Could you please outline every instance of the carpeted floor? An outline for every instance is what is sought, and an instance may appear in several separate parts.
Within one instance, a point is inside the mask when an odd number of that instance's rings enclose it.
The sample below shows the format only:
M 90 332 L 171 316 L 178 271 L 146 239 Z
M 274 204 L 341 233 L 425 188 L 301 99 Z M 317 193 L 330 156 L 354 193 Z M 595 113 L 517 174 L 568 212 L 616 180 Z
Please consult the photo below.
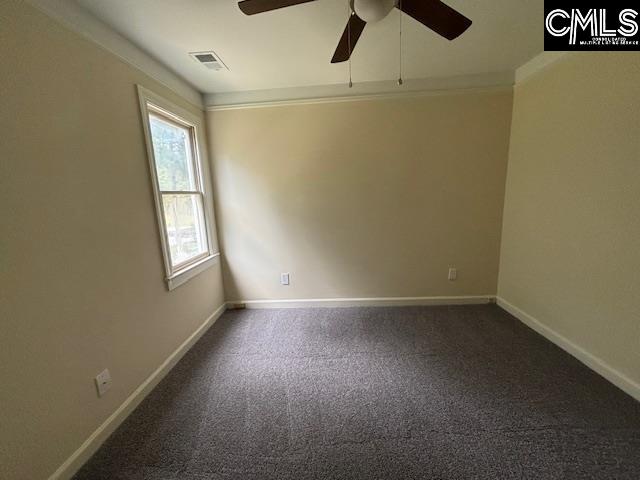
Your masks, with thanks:
M 254 310 L 226 312 L 77 475 L 75 480 L 98 479 L 120 480 L 293 479 L 640 479 L 640 404 L 497 307 L 485 306 Z

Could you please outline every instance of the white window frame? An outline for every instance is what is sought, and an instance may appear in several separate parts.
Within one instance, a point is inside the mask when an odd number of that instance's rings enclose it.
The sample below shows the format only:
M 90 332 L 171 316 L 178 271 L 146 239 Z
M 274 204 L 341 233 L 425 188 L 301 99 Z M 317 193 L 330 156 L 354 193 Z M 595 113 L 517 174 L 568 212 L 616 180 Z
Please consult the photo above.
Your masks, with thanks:
M 188 111 L 172 103 L 142 86 L 137 87 L 148 159 L 156 207 L 156 211 L 168 289 L 172 290 L 218 262 L 219 253 L 216 239 L 209 171 L 208 168 L 202 119 Z M 193 150 L 197 190 L 193 192 L 179 192 L 198 194 L 202 196 L 202 200 L 207 244 L 207 249 L 205 253 L 175 267 L 172 266 L 168 235 L 165 220 L 163 200 L 157 174 L 149 117 L 150 114 L 158 114 L 179 125 L 188 128 L 192 134 Z

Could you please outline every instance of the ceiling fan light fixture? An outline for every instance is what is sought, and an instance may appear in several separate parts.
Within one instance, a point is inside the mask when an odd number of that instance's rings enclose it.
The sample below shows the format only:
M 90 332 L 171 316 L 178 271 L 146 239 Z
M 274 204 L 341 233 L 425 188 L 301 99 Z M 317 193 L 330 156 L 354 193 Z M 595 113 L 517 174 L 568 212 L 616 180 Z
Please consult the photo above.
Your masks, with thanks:
M 368 23 L 371 23 L 379 21 L 386 17 L 395 5 L 395 0 L 354 0 L 354 9 L 357 15 L 363 20 Z

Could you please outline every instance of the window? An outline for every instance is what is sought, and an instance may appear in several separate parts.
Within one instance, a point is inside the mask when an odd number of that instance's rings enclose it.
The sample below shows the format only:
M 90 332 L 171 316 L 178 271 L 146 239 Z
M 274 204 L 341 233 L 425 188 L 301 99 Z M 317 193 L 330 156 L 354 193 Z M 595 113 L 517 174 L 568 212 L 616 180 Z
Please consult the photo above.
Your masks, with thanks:
M 205 187 L 207 178 L 202 159 L 202 143 L 198 138 L 200 127 L 198 118 L 160 98 L 142 87 L 138 88 L 157 211 L 169 290 L 174 288 L 208 267 L 219 254 L 213 250 L 211 232 L 212 216 L 209 210 L 210 201 Z

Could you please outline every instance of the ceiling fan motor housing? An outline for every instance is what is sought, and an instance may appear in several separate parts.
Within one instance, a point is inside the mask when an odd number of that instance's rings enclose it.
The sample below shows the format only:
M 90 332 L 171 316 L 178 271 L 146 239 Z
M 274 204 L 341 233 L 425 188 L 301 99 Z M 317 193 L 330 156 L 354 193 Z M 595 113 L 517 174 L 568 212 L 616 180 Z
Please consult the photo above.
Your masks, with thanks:
M 368 23 L 371 23 L 379 21 L 386 17 L 390 11 L 394 8 L 396 1 L 394 0 L 354 0 L 354 9 L 357 15 L 363 20 Z

